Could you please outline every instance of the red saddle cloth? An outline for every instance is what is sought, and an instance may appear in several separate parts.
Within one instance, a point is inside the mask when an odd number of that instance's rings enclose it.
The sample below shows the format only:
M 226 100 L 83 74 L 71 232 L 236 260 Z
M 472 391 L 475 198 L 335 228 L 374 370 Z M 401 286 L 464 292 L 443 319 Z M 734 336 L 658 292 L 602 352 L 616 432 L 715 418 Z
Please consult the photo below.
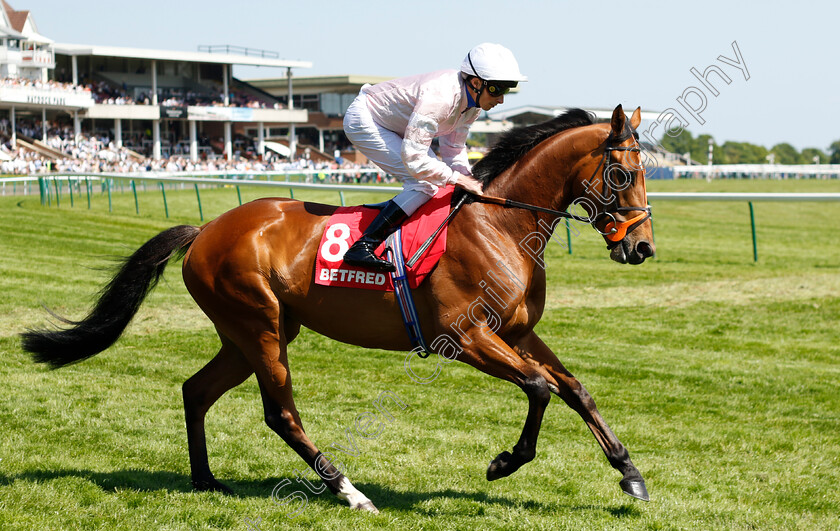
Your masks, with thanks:
M 348 265 L 343 262 L 343 256 L 351 244 L 357 240 L 379 211 L 373 208 L 356 206 L 338 208 L 328 221 L 319 246 L 315 266 L 315 283 L 321 285 L 392 291 L 394 290 L 390 274 Z M 450 186 L 442 189 L 401 225 L 404 258 L 407 262 L 442 223 L 449 214 L 451 197 L 454 187 Z M 406 273 L 411 288 L 416 288 L 433 269 L 445 251 L 447 236 L 447 227 L 443 228 L 429 248 L 410 270 L 406 263 Z M 378 255 L 384 257 L 385 242 L 377 250 Z

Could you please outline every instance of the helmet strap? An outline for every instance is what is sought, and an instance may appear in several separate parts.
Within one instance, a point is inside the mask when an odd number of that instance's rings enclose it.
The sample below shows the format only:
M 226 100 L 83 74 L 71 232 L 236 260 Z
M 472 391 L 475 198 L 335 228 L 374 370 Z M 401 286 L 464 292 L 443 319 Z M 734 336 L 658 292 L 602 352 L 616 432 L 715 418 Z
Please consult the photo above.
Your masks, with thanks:
M 475 95 L 474 99 L 469 93 L 469 91 L 467 88 L 468 104 L 468 108 L 480 108 L 479 100 L 481 95 L 483 91 L 483 84 L 477 88 L 468 81 L 466 84 L 475 91 Z
M 480 107 L 479 102 L 480 97 L 487 83 L 484 79 L 479 76 L 471 60 L 471 51 L 470 51 L 467 58 L 473 71 L 474 77 L 480 80 L 482 85 L 477 89 L 473 87 L 476 92 L 475 102 L 477 107 Z
M 475 99 L 477 108 L 478 107 L 480 107 L 479 101 L 482 93 L 484 89 L 484 85 L 487 83 L 482 80 L 482 83 L 478 89 L 474 89 L 476 90 L 476 95 Z

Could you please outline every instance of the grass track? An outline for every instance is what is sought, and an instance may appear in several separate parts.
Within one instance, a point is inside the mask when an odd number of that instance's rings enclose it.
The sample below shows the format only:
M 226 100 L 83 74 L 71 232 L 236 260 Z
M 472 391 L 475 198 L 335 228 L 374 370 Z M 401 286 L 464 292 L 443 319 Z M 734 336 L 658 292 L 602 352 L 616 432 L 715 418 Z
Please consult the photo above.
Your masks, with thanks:
M 107 275 L 105 257 L 128 254 L 160 230 L 178 223 L 199 224 L 194 190 L 166 192 L 172 218 L 165 220 L 159 191 L 141 192 L 139 217 L 130 192 L 114 194 L 111 214 L 104 196 L 59 208 L 42 208 L 36 198 L 0 198 L 0 376 L 4 390 L 0 399 L 0 529 L 248 529 L 247 519 L 260 520 L 259 529 L 309 528 L 324 529 L 835 529 L 840 528 L 840 395 L 840 255 L 833 232 L 840 214 L 840 204 L 756 203 L 760 261 L 753 263 L 746 203 L 653 202 L 658 257 L 637 268 L 610 263 L 602 243 L 588 230 L 573 239 L 574 255 L 551 243 L 547 255 L 550 289 L 540 334 L 591 393 L 647 480 L 652 502 L 636 502 L 619 492 L 618 479 L 581 420 L 555 397 L 543 423 L 537 458 L 509 478 L 487 484 L 483 471 L 491 458 L 517 441 L 528 405 L 522 392 L 460 364 L 450 364 L 430 386 L 417 385 L 406 376 L 399 353 L 363 350 L 339 344 L 305 330 L 290 348 L 296 398 L 308 433 L 321 448 L 346 440 L 344 432 L 383 390 L 391 391 L 408 404 L 375 440 L 357 439 L 359 456 L 340 454 L 351 479 L 383 512 L 378 516 L 355 513 L 330 495 L 310 496 L 302 514 L 291 521 L 270 498 L 272 488 L 283 479 L 293 480 L 304 464 L 263 423 L 258 390 L 253 378 L 221 399 L 207 417 L 208 445 L 215 475 L 235 489 L 236 497 L 191 493 L 179 385 L 207 361 L 218 347 L 215 335 L 184 289 L 175 263 L 122 339 L 112 350 L 83 363 L 53 372 L 33 365 L 20 349 L 17 332 L 46 322 L 41 302 L 73 318 L 83 314 Z M 840 182 L 681 182 L 651 182 L 650 191 L 840 191 Z M 238 204 L 235 189 L 201 190 L 205 220 Z M 337 203 L 337 194 L 296 191 L 295 197 Z M 348 204 L 383 200 L 377 194 L 347 194 Z M 242 188 L 243 201 L 266 191 Z

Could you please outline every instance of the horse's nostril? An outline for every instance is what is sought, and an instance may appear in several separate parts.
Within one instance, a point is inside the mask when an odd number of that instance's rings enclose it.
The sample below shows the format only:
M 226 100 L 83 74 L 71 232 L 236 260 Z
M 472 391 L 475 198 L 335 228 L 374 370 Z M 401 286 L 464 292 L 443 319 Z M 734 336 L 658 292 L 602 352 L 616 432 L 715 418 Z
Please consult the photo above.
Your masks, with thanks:
M 653 249 L 649 242 L 645 241 L 639 241 L 636 246 L 636 252 L 640 255 L 645 257 L 649 257 L 653 256 Z

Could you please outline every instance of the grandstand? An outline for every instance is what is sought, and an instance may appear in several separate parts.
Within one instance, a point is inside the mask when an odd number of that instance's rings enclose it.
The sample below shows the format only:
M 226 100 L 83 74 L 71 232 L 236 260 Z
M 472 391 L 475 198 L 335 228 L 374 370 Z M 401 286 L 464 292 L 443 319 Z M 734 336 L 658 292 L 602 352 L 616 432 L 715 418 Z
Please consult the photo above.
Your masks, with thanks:
M 281 60 L 278 53 L 232 46 L 200 46 L 197 52 L 56 43 L 39 33 L 31 12 L 15 10 L 3 0 L 0 12 L 0 159 L 19 159 L 17 164 L 5 165 L 17 171 L 72 169 L 168 167 L 173 157 L 176 167 L 198 167 L 198 161 L 264 160 L 287 156 L 290 159 L 303 159 L 303 164 L 339 162 L 360 165 L 368 161 L 354 150 L 343 134 L 342 115 L 365 83 L 374 84 L 391 78 L 359 75 L 292 77 L 292 69 L 311 67 L 311 62 Z M 556 115 L 560 108 L 527 108 L 508 116 L 487 116 L 472 127 L 475 132 L 494 134 L 537 115 L 544 119 Z M 232 76 L 234 65 L 279 67 L 285 76 L 240 81 Z M 71 160 L 76 154 L 90 155 L 86 161 Z M 108 152 L 97 156 L 92 147 L 98 146 Z M 120 160 L 119 168 L 113 168 L 111 161 Z
M 309 120 L 297 128 L 298 134 L 302 141 L 316 147 L 320 152 L 327 153 L 339 152 L 343 158 L 356 157 L 350 150 L 351 145 L 344 135 L 342 122 L 345 112 L 364 84 L 375 84 L 392 79 L 392 77 L 352 75 L 295 77 L 292 100 L 295 108 L 302 108 L 309 111 Z M 284 103 L 289 102 L 289 79 L 285 77 L 247 79 L 249 84 L 262 90 Z M 277 129 L 276 134 L 285 135 L 285 130 Z
M 266 131 L 283 126 L 289 135 L 288 150 L 296 151 L 295 127 L 308 121 L 308 110 L 286 104 L 262 90 L 233 77 L 233 66 L 238 65 L 284 68 L 292 92 L 292 68 L 311 68 L 311 62 L 279 59 L 276 53 L 255 53 L 249 49 L 206 47 L 205 51 L 189 52 L 57 43 L 39 34 L 31 12 L 15 10 L 3 0 L 0 19 L 0 136 L 7 149 L 0 158 L 7 158 L 21 149 L 52 160 L 58 157 L 48 145 L 48 131 L 68 132 L 77 141 L 82 138 L 105 140 L 117 150 L 129 148 L 134 155 L 158 160 L 178 153 L 195 162 L 202 158 L 231 160 L 240 157 L 260 158 L 265 152 Z M 19 132 L 19 123 L 34 124 L 25 139 Z M 256 141 L 234 132 L 246 129 L 255 133 Z

